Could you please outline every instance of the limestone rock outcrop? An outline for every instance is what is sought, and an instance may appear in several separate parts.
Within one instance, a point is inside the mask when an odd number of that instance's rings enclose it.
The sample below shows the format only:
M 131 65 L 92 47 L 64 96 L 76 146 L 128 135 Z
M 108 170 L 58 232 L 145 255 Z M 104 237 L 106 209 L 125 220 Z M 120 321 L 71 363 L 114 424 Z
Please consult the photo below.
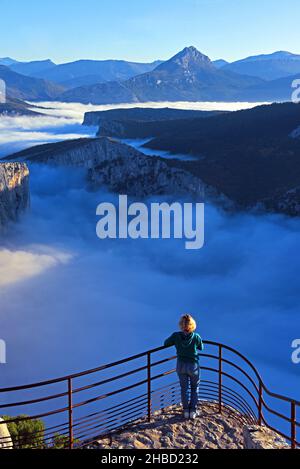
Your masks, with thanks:
M 13 449 L 13 445 L 10 433 L 7 426 L 2 418 L 0 418 L 0 450 L 3 449 Z
M 265 449 L 290 449 L 290 447 L 286 440 L 285 440 L 279 435 L 266 427 L 254 426 L 245 426 L 243 431 L 244 439 L 244 449 L 262 450 Z
M 10 221 L 17 221 L 21 213 L 28 208 L 30 200 L 29 187 L 29 171 L 27 166 L 25 163 L 13 162 L 11 163 L 0 163 L 0 228 L 7 224 Z

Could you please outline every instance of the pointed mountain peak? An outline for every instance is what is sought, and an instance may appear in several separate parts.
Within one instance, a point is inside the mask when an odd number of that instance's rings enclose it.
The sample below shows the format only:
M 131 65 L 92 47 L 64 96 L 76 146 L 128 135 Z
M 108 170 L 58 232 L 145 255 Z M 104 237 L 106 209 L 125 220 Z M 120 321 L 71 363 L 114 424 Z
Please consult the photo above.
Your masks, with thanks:
M 184 70 L 202 68 L 214 68 L 214 67 L 210 59 L 199 51 L 193 46 L 185 48 L 170 59 L 159 66 L 159 69 L 170 69 L 170 67 L 184 69 Z
M 188 46 L 190 47 L 186 47 L 181 51 L 173 57 L 173 59 L 192 60 L 201 62 L 205 62 L 209 63 L 210 61 L 209 57 L 203 54 L 199 51 L 193 46 Z
M 201 53 L 195 48 L 197 47 L 192 46 L 188 46 L 183 49 L 183 50 L 178 53 L 181 54 L 194 54 Z

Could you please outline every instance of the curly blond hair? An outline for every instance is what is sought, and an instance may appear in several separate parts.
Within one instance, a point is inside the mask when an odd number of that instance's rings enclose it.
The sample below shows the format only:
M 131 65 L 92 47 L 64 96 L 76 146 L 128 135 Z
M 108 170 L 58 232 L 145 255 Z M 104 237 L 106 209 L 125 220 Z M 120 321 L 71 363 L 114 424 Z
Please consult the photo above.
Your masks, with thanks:
M 195 319 L 190 315 L 189 314 L 185 314 L 180 318 L 179 325 L 180 328 L 183 332 L 190 333 L 195 331 L 197 326 Z

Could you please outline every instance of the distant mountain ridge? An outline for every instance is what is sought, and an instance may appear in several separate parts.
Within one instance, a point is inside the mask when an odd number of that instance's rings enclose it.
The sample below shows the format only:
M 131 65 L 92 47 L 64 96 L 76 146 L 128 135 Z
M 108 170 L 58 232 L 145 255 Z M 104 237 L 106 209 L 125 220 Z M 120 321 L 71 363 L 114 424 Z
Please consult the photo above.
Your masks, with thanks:
M 5 58 L 0 58 L 0 65 L 2 65 L 9 66 L 15 63 L 17 63 L 17 61 L 9 57 L 3 57 Z
M 146 63 L 129 62 L 122 60 L 83 60 L 57 65 L 49 59 L 26 62 L 20 62 L 9 57 L 0 58 L 0 78 L 7 82 L 8 91 L 12 99 L 31 100 L 55 100 L 88 104 L 113 104 L 167 101 L 242 101 L 257 102 L 290 101 L 293 92 L 292 81 L 300 78 L 300 55 L 284 51 L 252 56 L 230 63 L 222 59 L 212 61 L 194 47 L 190 46 L 185 48 L 169 60 Z
M 13 99 L 34 101 L 51 100 L 56 99 L 64 91 L 63 87 L 42 79 L 35 78 L 22 75 L 13 71 L 8 67 L 0 64 L 0 79 L 4 80 L 6 84 L 6 91 L 8 98 Z
M 213 63 L 215 67 L 220 68 L 224 67 L 226 65 L 230 63 L 228 62 L 227 61 L 222 59 L 217 59 L 219 60 L 214 60 Z
M 259 78 L 243 76 L 217 69 L 207 56 L 198 51 L 194 46 L 185 48 L 169 60 L 164 62 L 150 72 L 138 75 L 128 80 L 120 82 L 110 82 L 103 84 L 81 87 L 66 91 L 61 97 L 62 101 L 100 104 L 135 102 L 164 101 L 227 101 L 234 100 L 239 91 L 248 87 L 256 85 L 262 82 Z
M 46 60 L 39 61 L 23 62 L 15 62 L 11 64 L 7 64 L 11 70 L 24 75 L 29 76 L 36 76 L 37 73 L 42 72 L 56 66 L 56 64 L 50 60 L 48 59 Z
M 251 56 L 241 60 L 225 65 L 222 69 L 226 71 L 230 71 L 241 74 L 259 77 L 265 80 L 274 80 L 299 73 L 300 75 L 300 55 L 293 54 L 285 51 L 278 51 L 271 54 L 266 54 L 255 56 Z
M 129 62 L 122 60 L 105 60 L 101 61 L 93 60 L 78 60 L 78 61 L 57 65 L 38 71 L 33 75 L 36 77 L 46 79 L 70 88 L 115 80 L 120 81 L 128 79 L 132 77 L 152 70 L 162 62 L 160 61 L 156 61 L 152 63 L 145 63 Z
M 113 80 L 125 80 L 137 75 L 150 71 L 157 67 L 163 61 L 157 60 L 151 63 L 130 62 L 123 60 L 79 60 L 72 62 L 60 64 L 56 64 L 50 59 L 36 61 L 22 62 L 7 57 L 0 59 L 0 65 L 8 66 L 11 70 L 24 75 L 46 80 L 67 88 L 74 88 L 79 86 L 90 85 L 97 83 L 102 83 Z
M 295 90 L 294 86 L 292 86 L 295 80 L 299 81 L 300 77 L 300 73 L 293 76 L 289 76 L 269 81 L 265 81 L 257 85 L 252 86 L 240 92 L 238 99 L 242 101 L 247 100 L 251 101 L 276 102 L 274 101 L 281 102 L 292 101 L 292 95 Z M 299 83 L 296 87 L 299 88 Z

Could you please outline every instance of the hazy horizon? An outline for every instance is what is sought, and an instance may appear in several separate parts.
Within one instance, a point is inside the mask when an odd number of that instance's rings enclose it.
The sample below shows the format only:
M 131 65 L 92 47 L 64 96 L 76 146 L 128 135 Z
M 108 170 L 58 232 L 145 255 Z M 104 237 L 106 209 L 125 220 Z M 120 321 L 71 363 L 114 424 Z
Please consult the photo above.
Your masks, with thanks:
M 50 56 L 33 57 L 24 59 L 25 58 L 20 59 L 14 55 L 14 57 L 8 56 L 0 56 L 0 59 L 10 59 L 15 60 L 18 62 L 25 62 L 39 61 L 50 60 L 56 65 L 62 65 L 79 61 L 106 61 L 110 60 L 117 61 L 127 61 L 133 63 L 152 63 L 158 61 L 166 61 L 171 58 L 186 47 L 195 47 L 193 44 L 187 44 L 180 49 L 176 51 L 170 55 L 163 58 L 159 57 L 147 60 L 140 60 L 132 58 L 116 57 L 109 57 L 104 58 L 98 57 L 90 57 L 86 56 L 82 57 L 80 56 L 64 61 L 56 61 Z M 209 57 L 212 61 L 225 60 L 229 63 L 260 55 L 269 55 L 273 54 L 277 52 L 286 52 L 290 53 L 294 55 L 300 55 L 300 51 L 278 49 L 265 52 L 263 49 L 259 52 L 258 52 L 236 58 L 233 60 L 228 60 L 222 56 L 222 57 L 217 56 L 215 57 Z M 207 55 L 205 51 L 196 47 L 198 50 L 205 55 Z

